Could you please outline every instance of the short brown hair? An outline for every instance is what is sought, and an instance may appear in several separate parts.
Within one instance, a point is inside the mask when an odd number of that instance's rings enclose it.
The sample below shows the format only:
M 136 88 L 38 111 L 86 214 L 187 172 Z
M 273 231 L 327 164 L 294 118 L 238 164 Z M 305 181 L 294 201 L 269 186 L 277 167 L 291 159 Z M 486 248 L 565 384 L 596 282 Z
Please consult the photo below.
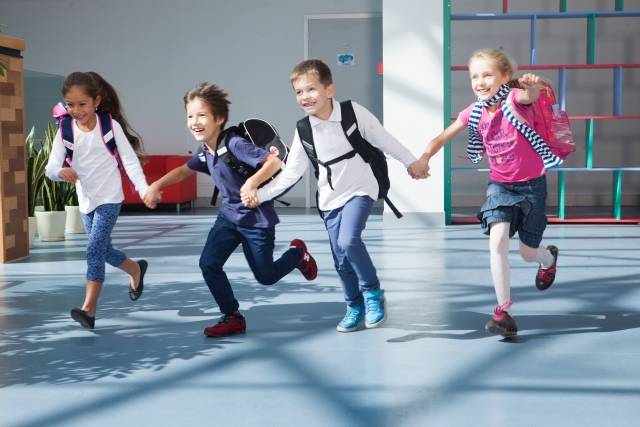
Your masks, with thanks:
M 327 64 L 318 59 L 309 59 L 301 62 L 293 68 L 290 76 L 290 80 L 292 84 L 299 78 L 304 75 L 309 74 L 314 75 L 326 87 L 333 83 L 331 71 Z
M 225 120 L 220 127 L 223 129 L 228 119 L 229 111 L 229 104 L 232 104 L 228 99 L 228 94 L 218 87 L 217 85 L 206 82 L 201 82 L 193 89 L 187 92 L 184 96 L 185 109 L 188 102 L 189 102 L 196 98 L 202 99 L 209 107 L 213 116 L 216 118 L 221 118 Z

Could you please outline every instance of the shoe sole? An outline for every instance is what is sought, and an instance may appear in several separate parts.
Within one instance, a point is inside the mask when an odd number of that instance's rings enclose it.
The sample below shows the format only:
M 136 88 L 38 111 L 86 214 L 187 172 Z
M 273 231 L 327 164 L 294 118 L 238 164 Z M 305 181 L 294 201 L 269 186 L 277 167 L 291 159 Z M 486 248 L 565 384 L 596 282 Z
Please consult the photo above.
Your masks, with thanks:
M 207 337 L 212 338 L 222 338 L 230 336 L 246 334 L 246 330 L 242 330 L 244 331 L 237 331 L 229 333 L 222 335 L 213 335 L 207 334 L 206 332 L 203 334 Z
M 343 333 L 355 332 L 356 331 L 364 329 L 363 324 L 361 323 L 356 326 L 352 328 L 345 328 L 338 326 L 336 327 L 336 331 Z
M 371 324 L 365 323 L 365 327 L 368 329 L 378 328 L 379 327 L 383 326 L 386 320 L 386 313 L 385 315 L 381 320 L 376 323 Z
M 517 331 L 507 331 L 506 329 L 498 327 L 499 326 L 491 326 L 487 325 L 485 326 L 485 330 L 488 334 L 495 335 L 500 335 L 504 337 L 512 337 L 517 335 Z
M 82 313 L 75 310 L 71 310 L 71 315 L 72 319 L 76 321 L 82 326 L 87 329 L 91 329 L 90 330 L 94 329 L 83 314 Z

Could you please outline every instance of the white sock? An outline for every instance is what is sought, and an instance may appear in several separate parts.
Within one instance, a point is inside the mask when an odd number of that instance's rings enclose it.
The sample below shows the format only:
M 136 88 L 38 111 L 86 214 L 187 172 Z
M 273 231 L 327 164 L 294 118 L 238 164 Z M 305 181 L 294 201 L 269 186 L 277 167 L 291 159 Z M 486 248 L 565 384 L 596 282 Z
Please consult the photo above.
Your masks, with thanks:
M 510 267 L 508 258 L 509 242 L 509 233 L 510 223 L 506 222 L 499 222 L 490 225 L 490 265 L 493 282 L 498 304 L 501 305 L 510 300 Z
M 547 248 L 543 246 L 538 246 L 536 253 L 536 262 L 542 264 L 543 268 L 548 268 L 552 266 L 554 259 L 553 255 L 551 253 Z

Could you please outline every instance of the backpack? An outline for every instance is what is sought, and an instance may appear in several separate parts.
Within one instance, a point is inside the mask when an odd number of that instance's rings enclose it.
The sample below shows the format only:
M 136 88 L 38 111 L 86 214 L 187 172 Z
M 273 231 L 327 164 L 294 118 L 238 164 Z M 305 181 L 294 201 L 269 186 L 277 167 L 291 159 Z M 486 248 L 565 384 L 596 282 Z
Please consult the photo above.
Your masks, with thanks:
M 540 94 L 537 100 L 531 105 L 533 110 L 533 123 L 531 127 L 539 134 L 549 147 L 552 153 L 562 159 L 564 159 L 570 154 L 576 150 L 576 146 L 572 134 L 569 120 L 565 111 L 561 111 L 552 87 L 546 82 L 542 82 L 543 87 L 540 90 Z M 527 123 L 522 116 L 521 110 L 517 107 L 515 108 L 510 108 L 519 121 Z
M 57 121 L 63 144 L 66 150 L 66 155 L 61 167 L 72 166 L 73 153 L 74 147 L 73 120 L 62 103 L 58 102 L 52 109 L 53 116 Z M 126 180 L 133 191 L 135 192 L 135 187 L 129 178 L 126 172 L 120 156 L 117 150 L 117 145 L 113 131 L 112 116 L 108 113 L 99 110 L 95 110 L 97 115 L 103 141 L 110 154 L 115 158 L 117 165 L 122 177 Z
M 250 118 L 224 130 L 219 137 L 216 152 L 217 156 L 232 169 L 245 178 L 252 176 L 260 169 L 261 165 L 255 168 L 240 161 L 231 151 L 228 147 L 228 142 L 233 135 L 237 135 L 262 148 L 277 157 L 283 162 L 286 162 L 289 150 L 286 144 L 284 144 L 275 128 L 268 122 L 264 120 L 256 118 Z M 211 200 L 211 206 L 215 205 L 219 191 L 216 185 Z M 259 186 L 262 187 L 280 173 L 278 170 L 276 173 Z M 199 156 L 201 162 L 207 162 L 204 153 L 201 149 Z M 288 206 L 290 204 L 279 200 L 280 203 Z
M 318 179 L 319 173 L 319 165 L 326 167 L 329 186 L 333 189 L 331 181 L 331 165 L 353 157 L 357 154 L 370 166 L 378 184 L 379 190 L 378 199 L 383 199 L 398 219 L 402 217 L 402 215 L 387 196 L 390 187 L 390 183 L 386 158 L 383 152 L 365 140 L 359 130 L 356 117 L 351 101 L 347 100 L 340 103 L 342 116 L 341 125 L 345 135 L 353 149 L 349 152 L 323 163 L 317 158 L 310 121 L 308 116 L 302 119 L 297 122 L 297 130 L 304 149 L 314 168 L 316 179 Z

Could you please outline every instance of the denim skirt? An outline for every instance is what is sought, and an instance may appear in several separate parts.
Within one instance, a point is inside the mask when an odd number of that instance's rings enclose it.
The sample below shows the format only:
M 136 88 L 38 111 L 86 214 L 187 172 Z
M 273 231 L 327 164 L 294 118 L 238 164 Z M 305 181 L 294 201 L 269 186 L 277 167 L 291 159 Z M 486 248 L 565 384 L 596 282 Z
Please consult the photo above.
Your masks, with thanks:
M 517 231 L 521 242 L 530 247 L 535 248 L 539 247 L 547 223 L 546 212 L 546 198 L 547 194 L 546 175 L 528 181 L 513 183 L 505 183 L 489 181 L 486 194 L 487 198 L 477 215 L 480 221 L 484 234 L 489 234 L 490 224 L 498 222 L 510 222 L 510 227 L 509 237 L 513 237 Z

